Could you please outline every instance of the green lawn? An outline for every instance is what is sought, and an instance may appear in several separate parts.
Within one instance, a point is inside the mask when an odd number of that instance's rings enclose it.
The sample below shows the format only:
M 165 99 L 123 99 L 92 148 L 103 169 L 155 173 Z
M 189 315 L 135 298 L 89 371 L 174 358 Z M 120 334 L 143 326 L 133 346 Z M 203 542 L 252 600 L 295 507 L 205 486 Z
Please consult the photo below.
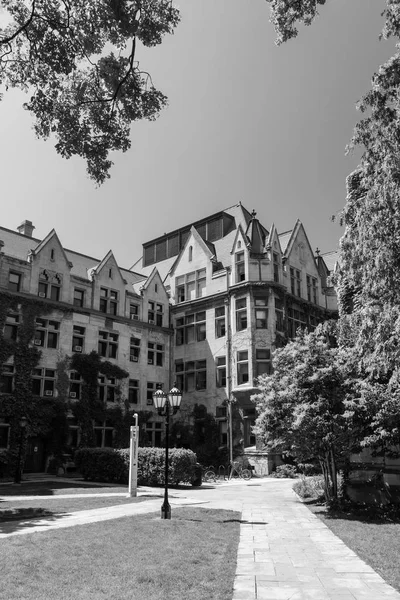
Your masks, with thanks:
M 366 520 L 361 517 L 337 511 L 329 513 L 325 506 L 319 506 L 314 504 L 306 503 L 309 509 L 315 514 L 351 549 L 383 577 L 385 581 L 400 591 L 400 522 L 391 522 Z
M 48 499 L 40 499 L 15 501 L 0 501 L 0 522 L 3 516 L 3 512 L 11 509 L 34 508 L 42 508 L 49 511 L 53 514 L 60 513 L 69 513 L 79 511 L 131 503 L 135 503 L 147 501 L 151 498 L 147 497 L 127 498 L 121 497 L 103 497 L 91 498 L 83 494 L 82 496 L 70 499 L 60 497 L 59 499 L 56 497 Z M 160 504 L 162 503 L 160 498 Z
M 66 482 L 61 480 L 56 481 L 34 482 L 29 482 L 18 485 L 8 485 L 6 484 L 0 485 L 0 496 L 10 496 L 51 495 L 74 494 L 78 494 L 97 493 L 95 494 L 105 493 L 128 492 L 128 486 L 110 486 L 109 484 L 97 485 L 85 481 L 77 482 Z
M 0 548 L 1 579 L 0 600 L 121 600 L 125 599 L 134 600 L 231 600 L 239 537 L 240 515 L 232 511 L 188 507 L 174 510 L 171 521 L 160 520 L 159 512 L 140 516 L 130 517 L 41 533 L 21 535 L 3 539 Z

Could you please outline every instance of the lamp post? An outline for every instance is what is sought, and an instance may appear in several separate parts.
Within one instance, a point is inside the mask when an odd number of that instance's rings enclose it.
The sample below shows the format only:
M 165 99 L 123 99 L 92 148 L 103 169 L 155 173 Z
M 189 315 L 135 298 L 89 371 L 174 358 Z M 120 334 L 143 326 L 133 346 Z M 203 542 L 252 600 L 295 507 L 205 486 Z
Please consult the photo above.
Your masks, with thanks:
M 170 416 L 176 414 L 179 409 L 182 398 L 182 393 L 178 388 L 174 386 L 167 395 L 162 389 L 158 389 L 153 395 L 153 399 L 154 405 L 157 410 L 159 415 L 166 418 L 165 454 L 165 484 L 164 501 L 161 510 L 161 519 L 171 519 L 171 508 L 168 499 L 168 476 L 169 458 L 168 454 L 169 450 L 169 422 Z
M 27 418 L 24 416 L 19 419 L 20 433 L 19 448 L 17 461 L 14 478 L 14 484 L 21 484 L 21 470 L 22 450 L 24 438 L 25 430 L 27 423 Z

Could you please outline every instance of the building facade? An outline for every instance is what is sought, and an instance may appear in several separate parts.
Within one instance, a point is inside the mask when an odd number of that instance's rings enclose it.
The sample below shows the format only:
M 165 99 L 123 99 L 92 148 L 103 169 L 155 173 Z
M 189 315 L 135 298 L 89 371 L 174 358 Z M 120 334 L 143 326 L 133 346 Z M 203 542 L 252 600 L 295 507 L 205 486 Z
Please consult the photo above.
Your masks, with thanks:
M 26 220 L 16 232 L 0 227 L 0 453 L 16 446 L 19 434 L 18 421 L 24 415 L 29 420 L 26 471 L 44 470 L 55 451 L 54 422 L 63 432 L 62 445 L 72 450 L 92 435 L 96 446 L 120 445 L 129 428 L 129 418 L 133 411 L 143 415 L 148 444 L 161 445 L 164 423 L 153 408 L 152 395 L 158 385 L 168 390 L 174 383 L 184 392 L 179 419 L 189 425 L 194 419 L 194 407 L 199 407 L 218 424 L 219 446 L 240 449 L 256 445 L 252 430 L 256 412 L 250 396 L 256 392 L 257 377 L 271 371 L 271 352 L 294 336 L 299 326 L 313 330 L 319 322 L 337 316 L 335 291 L 329 284 L 329 274 L 334 267 L 337 253 L 314 253 L 300 220 L 291 231 L 279 234 L 274 224 L 269 230 L 251 213 L 239 204 L 144 244 L 143 257 L 129 269 L 120 268 L 110 250 L 101 261 L 64 248 L 54 230 L 42 240 L 33 238 L 33 224 Z M 95 357 L 97 371 L 92 379 Z
M 220 444 L 240 449 L 255 445 L 256 441 L 252 431 L 256 415 L 251 397 L 257 390 L 257 377 L 271 371 L 271 352 L 294 337 L 299 327 L 313 330 L 320 322 L 338 316 L 335 292 L 329 284 L 329 274 L 334 267 L 337 253 L 314 253 L 302 224 L 298 220 L 292 230 L 279 234 L 274 224 L 268 231 L 258 220 L 255 213 L 251 213 L 240 204 L 144 244 L 143 257 L 133 267 L 145 273 L 156 266 L 163 278 L 171 303 L 171 318 L 174 340 L 172 347 L 172 366 L 176 382 L 183 392 L 182 410 L 190 412 L 194 404 L 202 405 L 220 421 Z

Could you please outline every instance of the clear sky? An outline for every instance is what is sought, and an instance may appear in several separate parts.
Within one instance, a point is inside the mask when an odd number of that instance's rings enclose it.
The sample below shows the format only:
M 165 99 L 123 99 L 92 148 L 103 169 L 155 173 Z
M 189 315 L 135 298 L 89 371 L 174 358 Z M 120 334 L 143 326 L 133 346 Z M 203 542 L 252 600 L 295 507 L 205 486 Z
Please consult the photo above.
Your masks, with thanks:
M 169 97 L 169 106 L 153 124 L 145 121 L 132 125 L 132 149 L 124 154 L 115 154 L 111 177 L 100 189 L 86 176 L 85 162 L 78 159 L 64 160 L 56 154 L 52 141 L 37 141 L 32 130 L 30 114 L 22 109 L 23 94 L 6 92 L 0 106 L 1 225 L 14 230 L 26 218 L 37 226 L 33 234 L 41 239 L 54 227 L 64 246 L 100 258 L 111 248 L 121 266 L 130 267 L 141 255 L 141 243 L 241 201 L 248 210 L 255 209 L 262 223 L 268 227 L 275 221 L 279 231 L 290 229 L 298 217 L 303 222 L 312 245 L 323 252 L 336 249 L 342 230 L 329 219 L 343 207 L 345 199 L 345 177 L 357 165 L 357 156 L 345 157 L 345 149 L 358 115 L 354 104 L 370 87 L 371 76 L 393 52 L 393 44 L 378 40 L 383 21 L 384 0 L 330 0 L 320 10 L 320 17 L 312 27 L 301 29 L 298 37 L 280 47 L 274 46 L 275 34 L 269 19 L 269 4 L 264 0 L 184 0 L 180 5 L 182 20 L 174 36 L 168 36 L 160 46 L 150 49 L 139 48 L 137 53 L 142 69 L 151 72 L 156 86 Z

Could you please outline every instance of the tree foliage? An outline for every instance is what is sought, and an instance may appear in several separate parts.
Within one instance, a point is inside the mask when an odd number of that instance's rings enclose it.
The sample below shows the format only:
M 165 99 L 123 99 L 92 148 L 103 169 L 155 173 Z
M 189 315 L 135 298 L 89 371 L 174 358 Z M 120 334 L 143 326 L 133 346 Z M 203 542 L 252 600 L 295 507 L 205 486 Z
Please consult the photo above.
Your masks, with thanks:
M 396 0 L 386 0 L 381 37 L 385 39 L 392 38 L 397 42 L 395 52 L 379 69 L 373 76 L 371 88 L 362 98 L 357 107 L 363 115 L 356 125 L 348 150 L 361 149 L 360 163 L 357 168 L 347 179 L 347 199 L 341 218 L 346 229 L 340 243 L 340 269 L 335 278 L 335 284 L 338 292 L 341 321 L 342 343 L 353 348 L 358 356 L 359 371 L 378 383 L 398 380 L 397 368 L 399 364 L 400 298 L 400 58 L 400 3 Z M 276 30 L 278 44 L 297 35 L 298 24 L 309 24 L 316 18 L 318 5 L 325 4 L 320 0 L 271 0 L 271 18 Z
M 276 350 L 273 355 L 273 374 L 261 376 L 258 383 L 260 393 L 253 397 L 257 405 L 258 416 L 256 422 L 255 432 L 265 442 L 268 447 L 282 453 L 291 453 L 299 463 L 320 463 L 325 479 L 325 491 L 327 499 L 337 498 L 337 470 L 339 465 L 343 465 L 353 450 L 359 448 L 361 439 L 364 434 L 367 414 L 366 406 L 360 395 L 356 393 L 356 381 L 349 377 L 348 369 L 339 348 L 332 342 L 334 325 L 318 326 L 317 331 L 310 333 L 299 331 L 297 337 L 283 348 Z
M 172 33 L 179 21 L 179 13 L 170 0 L 3 0 L 1 4 L 3 21 L 7 24 L 0 28 L 0 89 L 18 88 L 31 94 L 24 106 L 35 117 L 34 128 L 37 135 L 45 139 L 54 134 L 56 141 L 56 151 L 66 158 L 76 155 L 86 159 L 88 175 L 100 185 L 107 178 L 112 163 L 109 158 L 110 151 L 119 150 L 126 151 L 130 146 L 129 136 L 131 123 L 143 119 L 154 120 L 168 100 L 154 85 L 150 74 L 142 70 L 136 56 L 138 41 L 148 47 L 160 44 L 165 34 Z

